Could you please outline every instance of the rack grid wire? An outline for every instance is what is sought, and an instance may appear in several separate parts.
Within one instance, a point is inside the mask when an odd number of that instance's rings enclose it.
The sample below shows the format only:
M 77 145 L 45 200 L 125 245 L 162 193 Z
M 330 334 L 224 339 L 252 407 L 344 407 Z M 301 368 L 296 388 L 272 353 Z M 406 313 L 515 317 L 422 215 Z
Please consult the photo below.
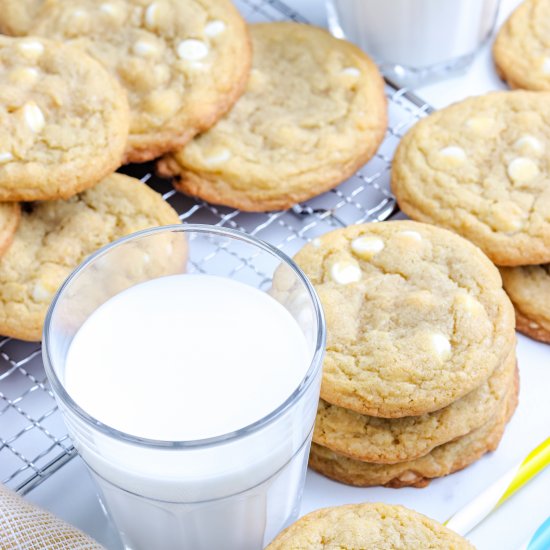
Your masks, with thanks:
M 249 213 L 209 204 L 175 192 L 170 183 L 155 176 L 152 164 L 126 166 L 123 171 L 140 179 L 159 192 L 179 212 L 182 222 L 209 224 L 241 230 L 269 242 L 290 255 L 298 251 L 306 242 L 333 229 L 357 223 L 385 220 L 397 214 L 398 208 L 389 188 L 389 171 L 394 151 L 402 135 L 419 119 L 432 111 L 431 107 L 406 90 L 388 81 L 386 87 L 389 112 L 389 127 L 383 143 L 375 156 L 354 176 L 333 190 L 288 210 L 263 214 Z M 5 338 L 0 340 L 0 480 L 23 495 L 46 479 L 76 455 L 45 375 L 41 357 L 40 345 Z M 307 19 L 279 0 L 237 0 L 236 4 L 247 21 L 252 22 L 286 20 L 307 23 Z M 203 258 L 201 262 L 214 261 L 214 254 Z M 239 259 L 246 264 L 246 258 Z

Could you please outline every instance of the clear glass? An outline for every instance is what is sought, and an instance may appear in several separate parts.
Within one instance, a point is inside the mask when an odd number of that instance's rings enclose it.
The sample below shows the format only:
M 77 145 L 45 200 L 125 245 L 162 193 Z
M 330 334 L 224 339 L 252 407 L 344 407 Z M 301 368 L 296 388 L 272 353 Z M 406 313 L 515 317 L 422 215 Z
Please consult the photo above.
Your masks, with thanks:
M 78 267 L 59 290 L 49 310 L 44 329 L 43 352 L 46 371 L 75 446 L 91 471 L 104 507 L 121 536 L 125 548 L 134 550 L 211 549 L 260 550 L 282 529 L 297 518 L 303 487 L 308 454 L 319 394 L 325 339 L 325 325 L 319 300 L 311 284 L 290 258 L 268 244 L 233 230 L 199 225 L 183 225 L 147 230 L 120 240 L 102 249 Z M 190 441 L 162 441 L 142 439 L 116 430 L 96 420 L 74 402 L 64 387 L 65 360 L 72 339 L 90 314 L 112 296 L 141 282 L 176 273 L 203 273 L 231 278 L 268 292 L 294 316 L 306 338 L 310 354 L 307 372 L 300 385 L 286 401 L 264 418 L 235 432 L 214 438 Z
M 500 0 L 326 0 L 329 28 L 336 37 L 352 41 L 373 57 L 385 75 L 402 86 L 414 87 L 464 70 L 470 65 L 479 49 L 490 36 L 495 26 Z

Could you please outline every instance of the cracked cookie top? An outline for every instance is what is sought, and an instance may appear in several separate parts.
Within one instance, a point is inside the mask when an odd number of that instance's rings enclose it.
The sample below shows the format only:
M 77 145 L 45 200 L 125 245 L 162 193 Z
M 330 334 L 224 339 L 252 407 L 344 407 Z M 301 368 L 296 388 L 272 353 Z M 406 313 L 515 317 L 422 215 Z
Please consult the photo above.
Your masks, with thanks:
M 162 160 L 158 166 L 164 175 L 175 175 L 175 188 L 213 202 L 251 211 L 283 209 L 324 192 L 348 178 L 372 157 L 383 137 L 386 126 L 386 102 L 382 79 L 375 64 L 360 50 L 350 43 L 336 39 L 323 29 L 296 23 L 279 22 L 250 25 L 254 54 L 252 70 L 247 89 L 228 115 L 207 132 L 200 135 L 181 151 Z
M 93 185 L 120 166 L 128 135 L 129 116 L 126 94 L 113 77 L 96 61 L 73 46 L 40 38 L 15 38 L 0 36 L 0 201 L 45 200 L 69 197 Z
M 324 401 L 364 414 L 392 418 L 422 414 L 445 407 L 481 385 L 507 357 L 515 341 L 513 306 L 503 290 L 499 272 L 481 251 L 468 241 L 441 228 L 410 221 L 399 221 L 358 225 L 331 232 L 307 245 L 295 256 L 295 260 L 314 284 L 324 308 L 327 324 L 327 344 L 321 392 Z
M 498 32 L 493 48 L 493 55 L 497 69 L 502 78 L 508 82 L 511 87 L 543 91 L 550 91 L 550 2 L 546 0 L 524 0 L 512 14 Z
M 498 265 L 522 265 L 550 262 L 550 124 L 550 92 L 515 91 L 511 92 L 496 92 L 468 99 L 437 112 L 420 121 L 403 138 L 397 150 L 392 166 L 392 188 L 403 211 L 414 219 L 436 224 L 455 231 L 478 245 Z

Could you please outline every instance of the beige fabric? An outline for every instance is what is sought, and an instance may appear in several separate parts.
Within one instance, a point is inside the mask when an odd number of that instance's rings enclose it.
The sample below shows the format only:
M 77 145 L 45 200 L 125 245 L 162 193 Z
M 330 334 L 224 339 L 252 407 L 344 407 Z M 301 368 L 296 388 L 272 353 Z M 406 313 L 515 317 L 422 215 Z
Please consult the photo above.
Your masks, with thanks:
M 57 518 L 53 515 L 29 503 L 5 487 L 0 484 L 0 549 L 6 550 L 104 550 L 102 546 L 72 526 Z

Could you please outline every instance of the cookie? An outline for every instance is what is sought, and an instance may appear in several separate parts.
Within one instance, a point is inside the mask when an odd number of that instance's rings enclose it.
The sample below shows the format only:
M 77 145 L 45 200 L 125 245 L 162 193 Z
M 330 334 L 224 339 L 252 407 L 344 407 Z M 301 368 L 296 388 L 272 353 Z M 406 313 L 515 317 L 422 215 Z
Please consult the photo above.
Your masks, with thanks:
M 471 432 L 487 423 L 496 413 L 511 383 L 516 366 L 515 354 L 512 353 L 487 381 L 481 386 L 447 407 L 421 416 L 387 419 L 362 415 L 320 400 L 314 431 L 313 441 L 342 455 L 362 461 L 387 464 L 413 460 L 426 454 L 434 448 Z
M 324 309 L 327 325 L 327 343 L 320 396 L 327 402 L 367 415 L 394 418 L 420 415 L 446 407 L 481 385 L 508 356 L 515 342 L 513 307 L 502 289 L 499 272 L 479 249 L 464 239 L 440 228 L 410 221 L 397 221 L 358 225 L 331 232 L 307 245 L 294 258 L 315 286 Z
M 70 41 L 83 49 L 109 69 L 120 81 L 128 93 L 131 113 L 130 133 L 126 157 L 127 162 L 142 162 L 180 148 L 196 134 L 210 127 L 232 106 L 246 85 L 251 59 L 251 50 L 246 26 L 236 9 L 229 0 L 112 0 L 101 2 L 94 0 L 47 0 L 35 18 L 28 32 L 34 35 Z
M 120 174 L 112 174 L 95 187 L 65 201 L 61 200 L 29 204 L 23 214 L 12 244 L 0 260 L 0 334 L 31 341 L 40 341 L 43 322 L 52 297 L 68 275 L 91 253 L 110 242 L 136 231 L 155 226 L 179 223 L 178 215 L 158 194 L 137 180 Z
M 511 299 L 516 311 L 516 326 L 519 331 L 535 339 L 543 342 L 550 343 L 550 263 L 545 265 L 508 268 L 500 268 L 505 290 Z
M 158 165 L 159 174 L 175 177 L 174 184 L 178 190 L 212 202 L 250 211 L 284 209 L 331 189 L 350 176 L 371 158 L 383 138 L 386 126 L 386 102 L 382 78 L 373 62 L 352 44 L 334 38 L 325 31 L 316 27 L 286 22 L 256 24 L 250 27 L 254 51 L 252 72 L 246 91 L 229 114 L 208 131 L 196 138 L 181 151 L 165 158 Z
M 465 539 L 437 522 L 419 513 L 401 506 L 377 503 L 347 505 L 322 509 L 307 514 L 279 534 L 265 550 L 298 550 L 354 549 L 399 550 L 474 550 L 473 546 Z
M 401 141 L 393 161 L 391 179 L 392 189 L 402 210 L 412 218 L 442 226 L 455 231 L 475 243 L 498 265 L 510 266 L 546 263 L 550 261 L 550 127 L 550 93 L 521 91 L 495 92 L 465 100 L 435 113 L 417 123 Z
M 525 0 L 512 14 L 504 24 L 498 33 L 493 48 L 493 55 L 498 73 L 513 88 L 521 88 L 542 91 L 550 91 L 550 2 L 546 0 Z
M 386 465 L 364 462 L 345 457 L 317 444 L 312 444 L 309 466 L 316 471 L 330 478 L 347 484 L 364 487 L 380 485 L 395 488 L 410 486 L 421 488 L 427 486 L 433 478 L 443 477 L 466 467 L 476 461 L 488 452 L 496 450 L 504 432 L 505 426 L 517 406 L 518 383 L 517 378 L 501 405 L 501 410 L 487 424 L 465 436 L 435 448 L 429 453 L 415 460 Z
M 126 94 L 114 78 L 97 62 L 73 46 L 38 38 L 13 38 L 0 36 L 0 201 L 25 201 L 67 198 L 92 186 L 120 166 L 128 135 L 129 113 Z

